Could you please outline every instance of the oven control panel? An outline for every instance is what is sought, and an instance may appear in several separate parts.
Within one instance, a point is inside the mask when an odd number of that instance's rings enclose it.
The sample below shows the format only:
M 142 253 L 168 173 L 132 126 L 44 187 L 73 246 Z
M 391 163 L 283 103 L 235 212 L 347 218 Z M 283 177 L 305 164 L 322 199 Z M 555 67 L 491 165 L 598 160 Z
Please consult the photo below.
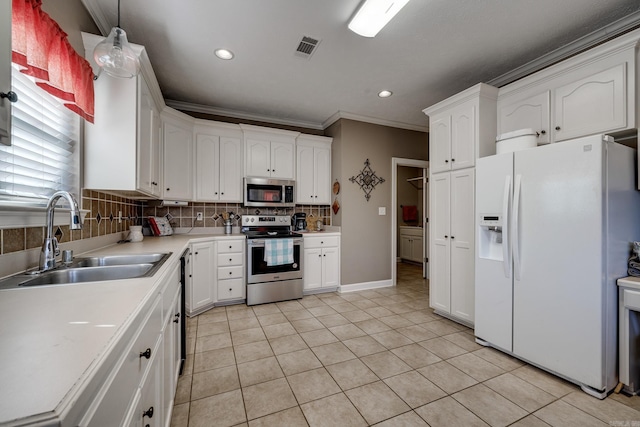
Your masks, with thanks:
M 289 225 L 291 222 L 291 217 L 288 215 L 243 215 L 241 221 L 243 226 L 276 226 Z

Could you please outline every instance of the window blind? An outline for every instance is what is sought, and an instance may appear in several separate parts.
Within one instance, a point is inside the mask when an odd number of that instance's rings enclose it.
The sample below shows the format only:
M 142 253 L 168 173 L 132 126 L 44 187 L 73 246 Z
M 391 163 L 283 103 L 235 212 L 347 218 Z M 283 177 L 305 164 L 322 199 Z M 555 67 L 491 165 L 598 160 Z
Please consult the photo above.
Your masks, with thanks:
M 79 150 L 80 118 L 57 99 L 36 85 L 32 78 L 18 71 L 17 67 L 12 65 L 12 90 L 18 94 L 19 101 L 12 104 L 11 146 L 0 146 L 0 199 L 23 203 L 28 200 L 34 204 L 42 204 L 50 195 L 59 190 L 66 190 L 77 196 L 79 188 Z

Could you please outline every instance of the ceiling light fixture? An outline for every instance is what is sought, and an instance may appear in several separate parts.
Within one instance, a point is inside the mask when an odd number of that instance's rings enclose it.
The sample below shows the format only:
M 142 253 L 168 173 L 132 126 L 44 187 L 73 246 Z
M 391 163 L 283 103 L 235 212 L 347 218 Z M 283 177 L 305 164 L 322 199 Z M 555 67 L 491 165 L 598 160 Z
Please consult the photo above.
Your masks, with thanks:
M 110 33 L 107 38 L 97 45 L 94 50 L 94 58 L 98 66 L 110 76 L 121 78 L 131 78 L 136 76 L 140 70 L 140 62 L 138 57 L 129 44 L 127 40 L 126 32 L 120 26 L 120 0 L 118 0 L 117 21 L 117 26 L 112 28 Z
M 409 0 L 366 0 L 361 6 L 356 14 L 350 22 L 348 28 L 352 31 L 364 37 L 375 37 L 378 32 L 407 4 Z
M 378 95 L 381 98 L 386 98 L 390 97 L 393 93 L 393 92 L 387 90 L 383 90 L 379 92 Z
M 216 49 L 214 53 L 219 58 L 225 60 L 230 60 L 234 58 L 234 53 L 229 50 L 221 48 L 222 49 Z

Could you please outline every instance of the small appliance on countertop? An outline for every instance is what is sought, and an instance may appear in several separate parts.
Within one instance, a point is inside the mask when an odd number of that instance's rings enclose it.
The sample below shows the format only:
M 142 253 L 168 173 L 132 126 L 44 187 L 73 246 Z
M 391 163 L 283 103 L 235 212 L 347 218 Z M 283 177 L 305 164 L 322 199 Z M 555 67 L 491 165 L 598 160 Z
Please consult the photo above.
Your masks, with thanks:
M 307 228 L 306 213 L 303 213 L 299 212 L 301 213 L 296 213 L 292 216 L 292 220 L 291 224 L 294 231 L 306 231 Z

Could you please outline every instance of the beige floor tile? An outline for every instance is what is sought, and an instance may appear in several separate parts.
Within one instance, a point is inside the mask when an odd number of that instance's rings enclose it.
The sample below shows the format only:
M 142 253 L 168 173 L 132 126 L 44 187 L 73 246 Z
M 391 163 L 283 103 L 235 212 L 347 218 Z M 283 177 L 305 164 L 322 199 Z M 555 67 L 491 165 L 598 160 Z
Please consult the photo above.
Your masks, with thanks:
M 415 427 L 428 426 L 428 424 L 413 411 L 410 411 L 398 416 L 392 418 L 383 422 L 376 424 L 376 427 Z
M 418 372 L 424 376 L 446 392 L 451 394 L 479 383 L 476 380 L 448 363 L 443 361 L 418 369 Z
M 377 307 L 378 305 L 370 300 L 368 299 L 362 299 L 364 300 L 353 301 L 352 304 L 362 310 L 365 310 L 373 307 Z
M 304 349 L 279 355 L 276 357 L 285 375 L 293 375 L 302 372 L 307 371 L 321 367 L 323 365 L 309 348 Z
M 245 387 L 283 377 L 284 375 L 276 358 L 274 357 L 270 357 L 261 359 L 237 365 L 238 373 L 242 387 Z
M 234 346 L 245 344 L 258 341 L 267 339 L 263 332 L 262 328 L 259 327 L 237 331 L 232 331 L 231 335 Z
M 283 354 L 307 348 L 308 347 L 300 335 L 296 334 L 281 337 L 269 340 L 270 344 L 275 355 Z
M 415 342 L 418 342 L 427 340 L 432 339 L 437 337 L 437 335 L 431 331 L 429 331 L 417 325 L 410 326 L 396 329 L 396 331 L 400 333 Z
M 326 327 L 315 318 L 311 318 L 309 319 L 304 319 L 291 321 L 291 323 L 298 333 L 306 332 L 314 330 L 323 329 Z
M 640 396 L 630 396 L 626 394 L 622 393 L 618 394 L 614 393 L 610 394 L 608 398 L 623 404 L 633 409 L 640 411 Z
M 205 323 L 201 325 L 197 329 L 197 337 L 199 337 L 224 333 L 228 333 L 230 330 L 229 323 L 226 321 L 217 322 Z
M 400 314 L 400 316 L 406 319 L 411 321 L 415 324 L 419 324 L 428 322 L 437 319 L 437 317 L 429 312 L 425 311 L 417 310 L 412 310 L 412 311 L 405 313 Z
M 485 427 L 489 425 L 483 421 L 470 411 L 451 397 L 446 397 L 415 409 L 415 412 L 427 422 L 432 427 L 449 427 L 453 426 L 476 427 Z
M 412 370 L 412 368 L 395 355 L 389 351 L 386 351 L 362 357 L 361 360 L 379 377 L 383 379 Z
M 387 348 L 390 349 L 408 345 L 414 342 L 403 335 L 395 331 L 391 330 L 377 333 L 370 336 Z
M 533 412 L 557 399 L 550 394 L 519 378 L 509 373 L 507 373 L 485 381 L 485 385 L 521 407 L 529 412 Z
M 217 307 L 201 314 L 194 318 L 190 318 L 187 320 L 197 319 L 198 326 L 201 326 L 206 323 L 225 321 L 228 320 L 225 307 Z
M 341 296 L 334 294 L 330 294 L 326 295 L 319 295 L 320 298 L 322 298 L 323 302 L 333 307 L 333 306 L 346 303 L 347 301 L 342 298 Z
M 385 379 L 384 382 L 401 398 L 412 408 L 416 408 L 423 405 L 446 396 L 446 393 L 416 371 L 411 371 Z
M 307 371 L 292 375 L 287 376 L 287 380 L 299 404 L 302 404 L 341 392 L 340 388 L 325 368 L 318 368 L 318 369 Z
M 310 312 L 316 317 L 332 315 L 338 314 L 333 308 L 328 305 L 324 304 L 326 305 L 320 306 L 307 308 L 309 312 Z
M 473 352 L 473 354 L 497 366 L 506 371 L 511 371 L 525 365 L 525 363 L 517 359 L 495 349 L 491 348 L 483 348 Z
M 609 426 L 612 424 L 605 423 L 575 407 L 563 401 L 559 400 L 533 413 L 535 416 L 550 425 L 556 427 L 572 426 L 589 427 L 600 427 Z
M 201 337 L 196 339 L 196 344 L 195 351 L 196 353 L 208 351 L 227 347 L 231 347 L 232 343 L 230 333 L 223 333 L 221 334 L 209 335 Z
M 301 405 L 301 408 L 310 426 L 311 427 L 356 427 L 367 426 L 367 422 L 362 417 L 358 411 L 344 394 L 340 393 Z
M 377 319 L 373 318 L 371 319 L 353 323 L 365 332 L 369 334 L 373 334 L 377 333 L 391 330 L 391 328 L 387 325 Z
M 391 418 L 408 411 L 410 409 L 405 402 L 400 399 L 387 385 L 380 381 L 365 385 L 344 392 L 347 396 L 369 424 L 373 424 Z
M 640 412 L 614 400 L 609 398 L 602 400 L 592 397 L 581 391 L 576 391 L 565 396 L 562 400 L 595 417 L 606 423 L 614 423 L 636 422 L 640 427 Z
M 296 400 L 285 378 L 278 379 L 262 383 L 247 387 L 243 387 L 242 392 L 244 399 L 247 419 L 251 420 L 282 411 L 297 406 Z
M 308 424 L 299 406 L 297 406 L 264 417 L 253 420 L 249 422 L 249 427 L 272 427 L 276 426 L 287 427 L 306 427 Z
M 384 307 L 377 305 L 377 306 L 369 308 L 365 308 L 364 311 L 371 315 L 375 318 L 380 318 L 382 317 L 394 315 L 394 313 L 390 310 Z
M 408 313 L 414 311 L 414 309 L 406 304 L 402 302 L 399 303 L 397 303 L 384 306 L 394 313 L 398 315 Z M 402 296 L 403 299 L 407 298 L 410 299 L 410 297 Z
M 396 348 L 391 350 L 392 352 L 410 366 L 415 369 L 421 368 L 440 361 L 442 360 L 437 356 L 417 344 L 411 344 L 406 346 Z
M 373 319 L 373 317 L 367 313 L 360 309 L 356 309 L 358 310 L 342 313 L 342 314 L 346 319 L 353 323 L 366 320 Z
M 301 310 L 305 307 L 301 305 L 299 301 L 295 300 L 291 300 L 289 301 L 280 302 L 276 303 L 276 304 L 280 310 L 284 313 L 291 311 Z
M 194 361 L 193 372 L 196 373 L 208 370 L 233 365 L 237 364 L 234 355 L 234 351 L 232 347 L 226 347 L 224 348 L 202 352 L 194 354 Z
M 263 326 L 273 325 L 283 323 L 288 323 L 288 320 L 283 313 L 273 313 L 275 314 L 270 314 L 258 316 L 259 323 Z
M 264 333 L 268 339 L 271 339 L 289 335 L 293 335 L 297 333 L 293 326 L 287 321 L 286 323 L 282 323 L 265 326 L 262 328 Z
M 177 405 L 190 402 L 191 398 L 192 375 L 186 375 L 184 374 L 179 377 L 174 400 L 174 404 Z
M 183 369 L 182 373 L 188 375 L 193 373 L 195 356 L 195 352 L 191 354 L 187 354 L 183 367 Z
M 229 327 L 230 331 L 237 331 L 260 327 L 260 323 L 256 317 L 249 317 L 245 318 L 237 319 L 233 320 L 229 320 Z
M 348 324 L 331 327 L 329 329 L 339 340 L 343 341 L 354 338 L 359 337 L 366 336 L 367 334 L 359 328 L 351 323 Z
M 327 344 L 312 348 L 312 350 L 324 366 L 356 358 L 356 357 L 342 342 L 337 342 L 335 343 Z
M 256 317 L 253 311 L 250 307 L 245 306 L 246 309 L 228 310 L 227 312 L 227 316 L 228 320 L 235 320 L 249 318 L 254 318 Z M 236 307 L 234 306 L 229 306 L 232 307 Z
M 176 404 L 173 408 L 171 416 L 171 420 L 170 427 L 188 427 L 190 403 L 189 402 L 181 404 Z
M 353 338 L 342 342 L 357 356 L 360 357 L 381 352 L 388 350 L 378 342 L 369 336 L 362 336 L 364 337 Z
M 322 316 L 315 317 L 327 328 L 340 325 L 349 324 L 350 322 L 345 317 L 338 313 L 337 314 Z
M 475 342 L 475 337 L 472 335 L 465 332 L 456 332 L 456 333 L 444 335 L 441 337 L 449 341 L 470 352 L 478 350 L 485 348 L 487 348 Z
M 270 314 L 281 313 L 280 309 L 278 308 L 276 304 L 264 304 L 260 305 L 252 306 L 253 311 L 256 316 L 261 316 Z
M 306 319 L 315 317 L 313 315 L 313 314 L 306 309 L 301 309 L 303 310 L 290 311 L 285 313 L 285 316 L 289 321 Z
M 360 300 L 365 299 L 359 292 L 354 292 L 350 293 L 345 293 L 341 294 L 341 299 L 342 297 L 345 301 L 352 302 Z
M 343 390 L 346 390 L 361 386 L 366 384 L 378 381 L 379 379 L 360 359 L 353 359 L 347 361 L 327 366 L 326 368 L 333 378 Z
M 300 333 L 300 335 L 305 341 L 309 347 L 314 347 L 340 341 L 327 329 L 323 329 Z
M 245 409 L 242 392 L 239 389 L 231 391 L 191 402 L 189 417 L 189 427 L 210 427 L 212 420 L 215 420 L 216 426 L 226 427 L 227 426 L 233 426 L 246 421 Z
M 233 347 L 235 353 L 235 357 L 238 364 L 268 357 L 274 355 L 274 354 L 268 341 L 264 340 L 246 344 L 238 345 Z
M 523 418 L 510 426 L 512 427 L 549 427 L 549 425 L 533 415 L 530 415 L 524 418 Z
M 484 381 L 502 374 L 506 371 L 488 362 L 472 353 L 469 353 L 451 358 L 446 361 L 462 371 L 471 376 L 480 382 Z
M 574 391 L 578 390 L 578 387 L 559 378 L 529 365 L 526 365 L 511 372 L 511 373 L 516 376 L 557 397 L 561 397 Z
M 332 305 L 332 307 L 336 312 L 340 313 L 344 313 L 359 310 L 359 308 L 349 302 L 343 302 L 339 304 Z
M 476 415 L 492 426 L 506 426 L 528 415 L 528 412 L 482 384 L 478 384 L 451 395 L 454 399 L 470 410 Z
M 414 323 L 404 318 L 397 314 L 393 315 L 379 318 L 380 321 L 386 324 L 393 329 L 397 329 L 399 328 L 406 327 L 414 325 Z
M 435 354 L 439 357 L 446 360 L 447 359 L 467 353 L 466 350 L 447 340 L 440 337 L 420 342 L 418 344 L 422 346 L 426 349 Z
M 421 326 L 428 330 L 429 330 L 440 336 L 455 333 L 460 331 L 460 329 L 443 320 L 437 320 L 421 324 Z
M 303 307 L 308 309 L 309 308 L 315 307 L 326 306 L 327 305 L 314 295 L 308 295 L 310 296 L 305 296 L 300 302 L 300 303 Z
M 192 381 L 191 399 L 195 400 L 234 390 L 239 389 L 240 385 L 238 377 L 238 372 L 236 366 L 230 366 L 193 374 Z

